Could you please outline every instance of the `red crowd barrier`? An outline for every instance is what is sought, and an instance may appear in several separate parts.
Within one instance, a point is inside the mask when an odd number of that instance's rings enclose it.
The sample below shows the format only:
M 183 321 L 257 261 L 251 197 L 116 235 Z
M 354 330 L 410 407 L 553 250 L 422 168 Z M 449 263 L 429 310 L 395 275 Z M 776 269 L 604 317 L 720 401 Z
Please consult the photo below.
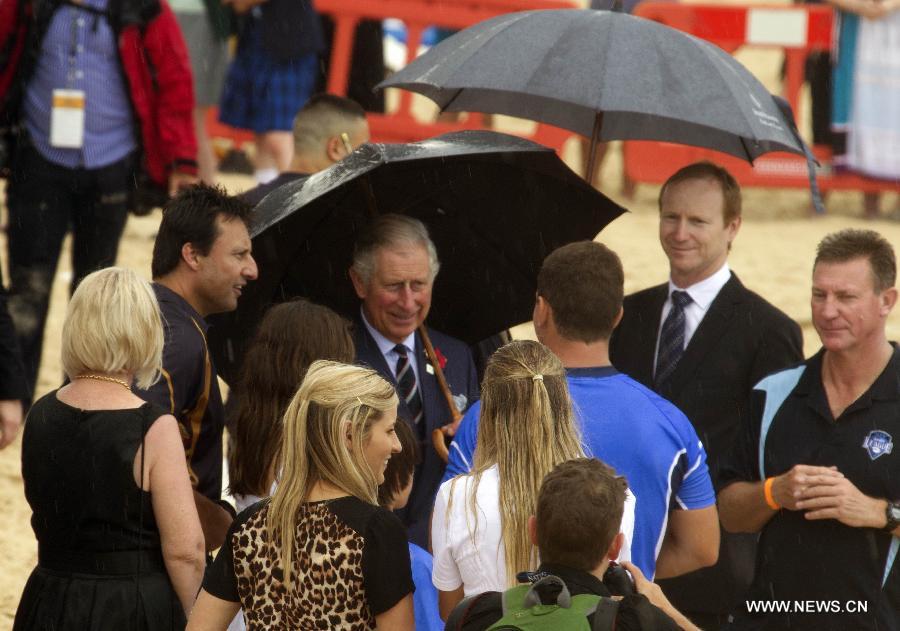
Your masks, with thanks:
M 334 21 L 335 27 L 327 85 L 327 92 L 346 96 L 355 28 L 359 20 L 382 20 L 393 17 L 404 22 L 407 29 L 407 54 L 414 56 L 420 45 L 423 32 L 432 25 L 450 29 L 461 29 L 501 14 L 519 11 L 543 9 L 578 8 L 580 4 L 575 0 L 313 0 L 319 14 L 326 14 Z M 400 91 L 399 108 L 384 114 L 368 113 L 368 118 L 373 139 L 381 142 L 410 142 L 457 130 L 483 128 L 482 116 L 470 116 L 459 122 L 420 121 L 411 111 L 412 93 Z M 573 132 L 538 123 L 532 134 L 522 134 L 534 141 L 559 150 Z M 224 126 L 216 121 L 217 112 L 210 112 L 207 122 L 211 137 L 227 137 L 239 144 L 253 140 L 252 134 Z
M 715 5 L 675 4 L 665 2 L 645 2 L 637 6 L 635 14 L 665 24 L 709 41 L 732 53 L 743 46 L 783 49 L 785 57 L 783 95 L 790 103 L 797 117 L 801 117 L 800 100 L 806 58 L 811 52 L 831 50 L 834 16 L 832 8 L 822 5 L 730 6 Z M 708 159 L 727 167 L 744 186 L 808 188 L 807 164 L 804 158 L 788 153 L 771 153 L 759 157 L 752 166 L 745 161 L 718 152 L 682 145 L 645 141 L 629 141 L 624 144 L 625 177 L 635 182 L 662 183 L 676 170 L 695 161 Z M 822 190 L 847 189 L 867 191 L 900 190 L 900 181 L 892 182 L 867 178 L 850 173 L 835 173 L 830 169 L 831 149 L 825 145 L 816 145 L 813 150 L 822 167 L 817 179 Z
M 723 6 L 650 1 L 639 4 L 634 13 L 710 41 L 732 53 L 744 46 L 779 48 L 785 53 L 784 94 L 799 118 L 805 61 L 810 52 L 831 50 L 834 15 L 831 8 L 823 5 Z M 407 27 L 407 55 L 418 50 L 424 30 L 433 25 L 453 29 L 461 29 L 503 13 L 539 9 L 575 8 L 581 5 L 574 0 L 314 0 L 317 11 L 330 16 L 336 25 L 327 88 L 330 93 L 346 95 L 355 28 L 360 20 L 400 19 Z M 808 187 L 806 160 L 793 154 L 777 153 L 763 155 L 752 165 L 722 153 L 683 145 L 645 141 L 629 141 L 624 144 L 624 176 L 633 182 L 660 183 L 681 166 L 708 158 L 727 167 L 743 185 L 767 187 Z M 482 116 L 470 116 L 459 122 L 422 121 L 414 116 L 411 109 L 413 94 L 400 90 L 399 107 L 384 114 L 368 114 L 373 139 L 384 142 L 409 142 L 456 130 L 484 127 Z M 851 189 L 867 191 L 900 190 L 900 183 L 869 179 L 849 173 L 835 173 L 830 170 L 830 147 L 820 145 L 813 148 L 821 164 L 819 183 L 822 190 Z M 573 132 L 538 123 L 526 137 L 560 151 Z M 230 138 L 238 144 L 253 140 L 252 134 L 224 126 L 216 120 L 217 112 L 211 111 L 207 122 L 211 136 Z

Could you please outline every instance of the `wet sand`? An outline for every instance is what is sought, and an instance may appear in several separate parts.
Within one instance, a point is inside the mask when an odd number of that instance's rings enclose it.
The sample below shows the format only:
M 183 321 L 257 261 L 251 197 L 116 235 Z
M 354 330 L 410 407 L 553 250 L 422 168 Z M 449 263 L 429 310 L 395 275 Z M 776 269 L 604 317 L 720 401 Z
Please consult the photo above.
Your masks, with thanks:
M 861 195 L 851 193 L 835 193 L 829 200 L 829 216 L 818 218 L 808 217 L 808 198 L 802 191 L 746 189 L 744 199 L 744 222 L 730 255 L 730 265 L 748 287 L 758 292 L 799 322 L 803 328 L 807 355 L 819 347 L 809 317 L 809 283 L 815 246 L 825 234 L 846 227 L 864 227 L 877 229 L 893 243 L 900 244 L 900 224 L 885 220 L 862 221 Z M 15 443 L 0 453 L 0 539 L 3 543 L 0 558 L 0 629 L 10 628 L 22 588 L 36 560 L 36 544 L 29 523 L 31 513 L 25 501 L 20 473 L 20 437 Z M 632 211 L 614 222 L 598 238 L 620 254 L 625 268 L 626 291 L 630 292 L 663 282 L 667 273 L 666 261 L 657 241 L 656 199 L 658 187 L 642 184 L 633 200 L 624 200 L 616 193 L 620 170 L 618 160 L 613 157 L 604 173 L 603 190 Z M 37 395 L 41 395 L 58 386 L 61 376 L 58 348 L 70 272 L 66 250 L 56 278 Z M 134 269 L 148 277 L 152 246 L 161 214 L 157 212 L 147 217 L 130 219 L 120 248 L 119 264 Z M 777 73 L 777 56 L 755 53 L 744 62 L 771 80 Z M 889 321 L 889 338 L 900 339 L 900 309 L 896 309 Z M 226 186 L 235 193 L 249 186 L 246 178 L 226 177 Z M 897 203 L 896 195 L 888 195 L 883 206 L 888 209 Z M 530 336 L 529 326 L 516 328 L 518 336 Z

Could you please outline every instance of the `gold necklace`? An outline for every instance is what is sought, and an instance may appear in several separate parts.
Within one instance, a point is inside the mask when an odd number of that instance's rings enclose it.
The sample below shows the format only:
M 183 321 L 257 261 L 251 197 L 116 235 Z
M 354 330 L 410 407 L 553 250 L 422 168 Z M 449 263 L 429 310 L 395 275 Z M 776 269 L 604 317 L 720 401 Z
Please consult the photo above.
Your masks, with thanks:
M 130 392 L 131 390 L 131 385 L 124 380 L 103 375 L 91 374 L 84 374 L 73 377 L 76 379 L 87 379 L 115 383 L 123 387 Z

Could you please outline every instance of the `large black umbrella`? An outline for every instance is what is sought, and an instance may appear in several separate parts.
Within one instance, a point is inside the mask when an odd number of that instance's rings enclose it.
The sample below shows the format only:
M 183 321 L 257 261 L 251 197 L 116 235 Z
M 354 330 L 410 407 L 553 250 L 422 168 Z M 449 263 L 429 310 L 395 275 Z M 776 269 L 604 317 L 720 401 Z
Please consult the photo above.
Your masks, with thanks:
M 591 137 L 593 142 L 625 139 L 666 141 L 718 150 L 752 162 L 759 155 L 773 151 L 788 151 L 809 157 L 810 153 L 764 86 L 732 56 L 711 43 L 656 22 L 618 12 L 564 9 L 527 11 L 502 15 L 476 24 L 443 41 L 376 87 L 397 87 L 421 93 L 437 103 L 443 111 L 468 111 L 498 113 L 549 123 Z
M 236 376 L 245 346 L 268 305 L 302 295 L 351 316 L 359 313 L 359 303 L 347 274 L 357 233 L 378 213 L 399 213 L 415 217 L 427 224 L 441 259 L 441 271 L 435 283 L 428 325 L 472 343 L 531 318 L 537 273 L 544 257 L 562 244 L 592 238 L 625 210 L 584 182 L 560 160 L 553 150 L 520 138 L 488 131 L 464 131 L 410 144 L 366 144 L 340 163 L 305 180 L 287 184 L 268 195 L 255 210 L 252 230 L 253 252 L 259 265 L 259 278 L 246 287 L 236 311 L 211 318 L 210 345 L 219 371 L 230 384 Z

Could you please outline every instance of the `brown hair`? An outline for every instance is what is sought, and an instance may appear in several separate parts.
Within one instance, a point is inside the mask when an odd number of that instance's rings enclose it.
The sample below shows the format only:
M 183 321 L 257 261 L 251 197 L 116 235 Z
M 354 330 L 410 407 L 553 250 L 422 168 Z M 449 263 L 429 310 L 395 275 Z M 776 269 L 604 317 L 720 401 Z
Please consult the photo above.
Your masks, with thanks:
M 326 307 L 301 299 L 274 305 L 265 315 L 244 359 L 241 377 L 235 392 L 237 402 L 229 465 L 230 490 L 233 494 L 267 496 L 275 473 L 279 467 L 283 415 L 313 360 L 322 359 L 351 363 L 355 353 L 348 322 Z
M 868 260 L 872 272 L 874 291 L 879 293 L 895 285 L 896 277 L 896 261 L 894 251 L 891 245 L 882 235 L 872 230 L 846 229 L 825 236 L 818 245 L 813 270 L 819 262 L 832 263 L 840 263 L 862 258 Z
M 395 425 L 395 431 L 401 446 L 401 452 L 391 455 L 384 473 L 384 481 L 378 488 L 378 504 L 387 508 L 410 482 L 413 476 L 415 468 L 420 460 L 420 451 L 417 439 L 409 425 L 399 418 Z
M 609 338 L 622 305 L 624 289 L 624 272 L 618 256 L 611 250 L 602 244 L 590 241 L 567 244 L 548 255 L 543 263 L 537 279 L 537 293 L 546 300 L 552 309 L 554 322 L 559 333 L 566 339 L 590 343 Z
M 559 359 L 546 347 L 534 341 L 520 340 L 503 346 L 493 354 L 488 362 L 482 387 L 481 414 L 473 465 L 471 490 L 468 509 L 475 519 L 474 537 L 478 527 L 478 509 L 475 503 L 478 485 L 484 472 L 496 465 L 499 473 L 499 507 L 508 586 L 514 586 L 516 573 L 535 566 L 536 552 L 527 535 L 527 519 L 534 512 L 540 484 L 546 474 L 561 462 L 583 455 L 579 431 L 576 426 L 564 369 Z
M 714 181 L 718 183 L 722 192 L 724 200 L 723 211 L 723 221 L 726 226 L 735 219 L 741 216 L 742 210 L 742 202 L 740 186 L 733 176 L 723 167 L 709 161 L 700 161 L 684 167 L 668 178 L 659 191 L 658 205 L 661 212 L 662 208 L 663 197 L 670 186 L 692 179 L 705 179 Z
M 624 510 L 627 482 L 609 466 L 595 458 L 578 458 L 557 465 L 544 479 L 537 498 L 536 521 L 537 540 L 542 562 L 559 564 L 589 572 L 595 569 L 605 557 L 612 542 L 619 531 Z

